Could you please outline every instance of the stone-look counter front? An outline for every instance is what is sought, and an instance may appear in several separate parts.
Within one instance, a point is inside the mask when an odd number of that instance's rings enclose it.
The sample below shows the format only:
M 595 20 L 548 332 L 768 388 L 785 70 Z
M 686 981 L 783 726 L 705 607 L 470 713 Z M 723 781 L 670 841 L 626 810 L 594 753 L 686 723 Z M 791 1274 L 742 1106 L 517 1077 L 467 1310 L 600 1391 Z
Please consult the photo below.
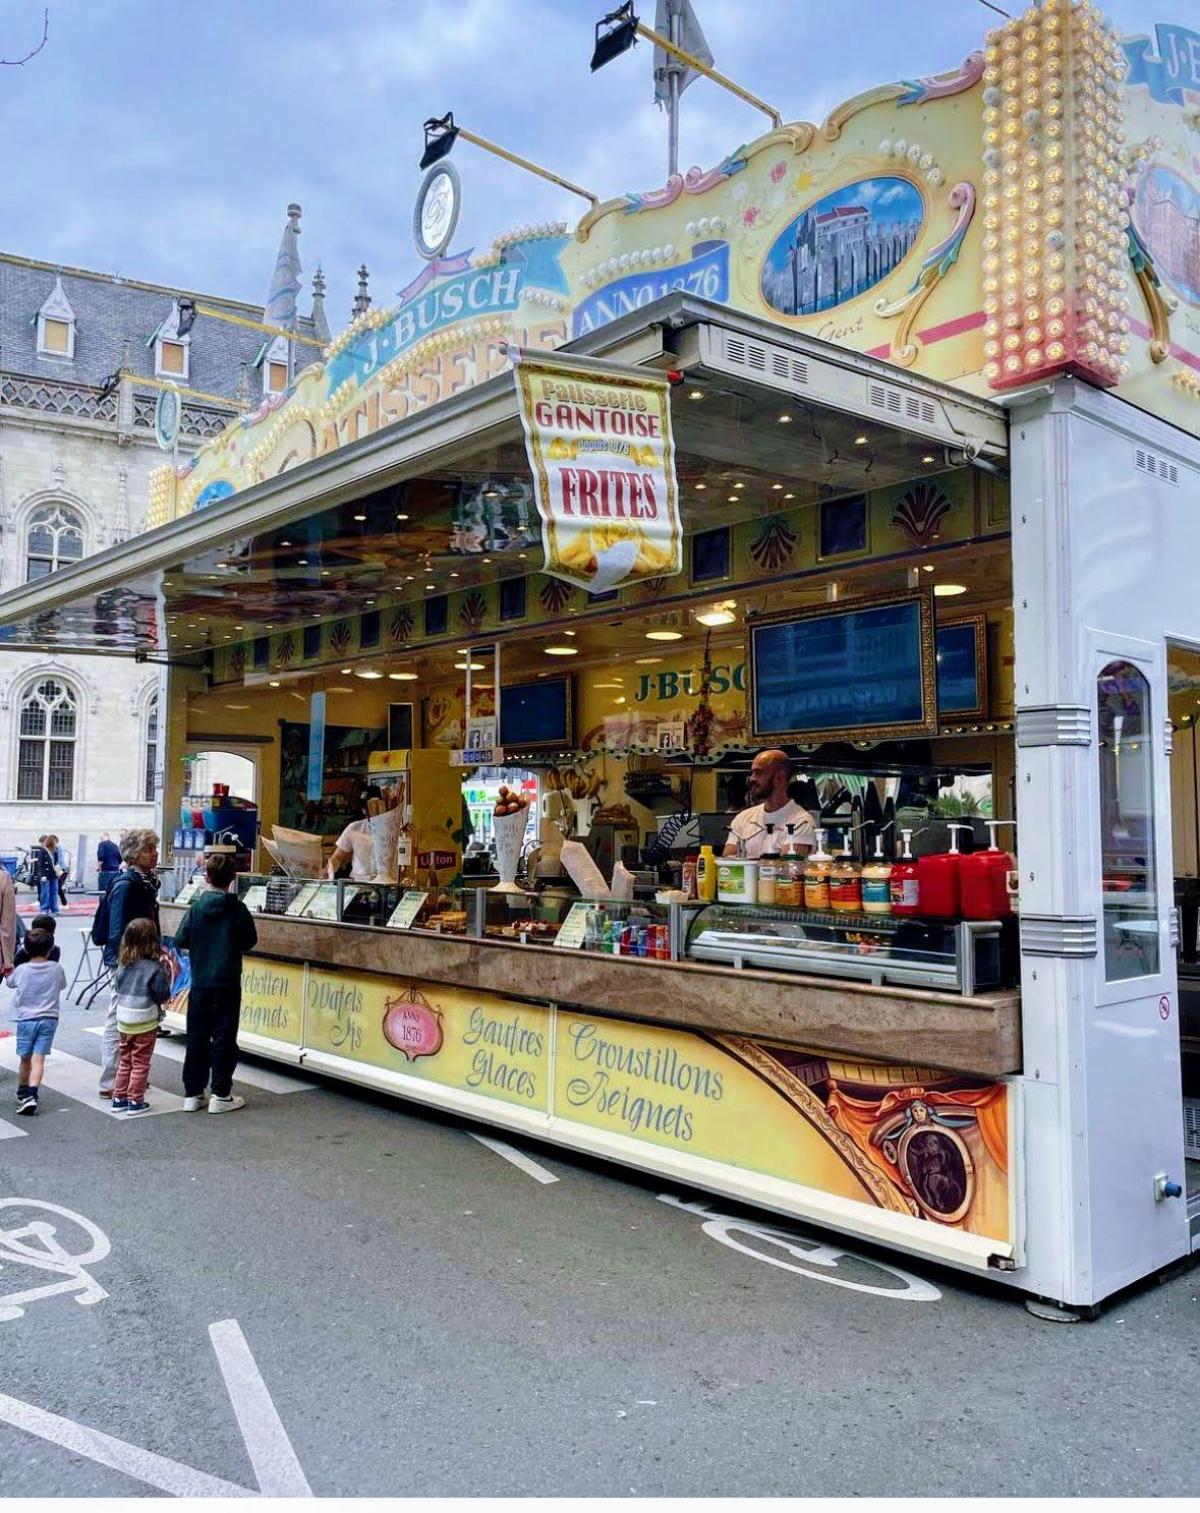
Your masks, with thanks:
M 967 996 L 751 970 L 737 970 L 696 963 L 666 963 L 486 940 L 258 915 L 258 955 L 452 985 L 686 1029 L 777 1040 L 814 1050 L 936 1067 L 992 1078 L 1020 1071 L 1020 1006 L 1017 992 Z M 184 911 L 168 903 L 161 908 L 163 933 L 170 936 Z

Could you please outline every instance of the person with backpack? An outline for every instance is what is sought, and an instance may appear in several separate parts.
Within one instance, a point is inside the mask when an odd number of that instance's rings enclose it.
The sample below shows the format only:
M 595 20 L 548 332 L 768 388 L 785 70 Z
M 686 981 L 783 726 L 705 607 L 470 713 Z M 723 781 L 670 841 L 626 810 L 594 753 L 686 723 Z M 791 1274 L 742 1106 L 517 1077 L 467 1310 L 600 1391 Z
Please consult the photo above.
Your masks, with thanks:
M 208 857 L 204 867 L 209 887 L 193 901 L 174 935 L 176 949 L 189 952 L 191 977 L 187 1013 L 187 1039 L 183 1073 L 185 1112 L 197 1112 L 203 1107 L 205 1089 L 211 1070 L 211 1096 L 208 1113 L 224 1113 L 242 1108 L 245 1100 L 232 1094 L 232 1081 L 237 1062 L 237 1035 L 240 1017 L 242 958 L 258 942 L 254 920 L 244 903 L 229 891 L 237 875 L 232 856 L 220 853 Z
M 108 832 L 103 832 L 97 847 L 98 893 L 103 895 L 119 875 L 121 867 L 121 854 L 119 848 L 112 840 Z
M 101 947 L 104 967 L 116 972 L 121 944 L 126 928 L 135 919 L 148 919 L 159 929 L 157 864 L 159 837 L 153 830 L 140 828 L 122 832 L 119 848 L 126 867 L 101 898 L 93 922 L 91 936 L 93 942 Z M 99 1096 L 111 1101 L 119 1048 L 119 1032 L 117 1016 L 117 996 L 114 988 L 110 995 L 103 1032 Z
M 59 913 L 58 896 L 58 873 L 52 850 L 48 847 L 48 836 L 42 835 L 30 850 L 27 866 L 30 883 L 37 889 L 40 909 L 43 914 L 55 914 Z

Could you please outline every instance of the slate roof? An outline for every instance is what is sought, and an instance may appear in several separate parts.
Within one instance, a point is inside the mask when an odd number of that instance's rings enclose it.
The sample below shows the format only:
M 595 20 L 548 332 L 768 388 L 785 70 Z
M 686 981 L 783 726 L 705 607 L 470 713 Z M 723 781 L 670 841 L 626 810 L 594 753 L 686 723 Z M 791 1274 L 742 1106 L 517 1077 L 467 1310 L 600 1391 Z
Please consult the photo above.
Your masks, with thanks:
M 98 386 L 126 360 L 130 371 L 154 378 L 154 334 L 171 312 L 172 301 L 181 295 L 246 318 L 262 320 L 263 307 L 0 252 L 0 372 Z M 191 332 L 188 387 L 233 398 L 244 362 L 249 367 L 270 336 L 200 315 Z M 75 315 L 74 360 L 38 354 L 36 317 L 59 278 Z M 296 371 L 318 358 L 317 349 L 295 344 Z M 298 328 L 302 334 L 314 335 L 312 318 L 302 315 Z M 251 370 L 251 391 L 256 400 L 261 391 L 259 376 Z

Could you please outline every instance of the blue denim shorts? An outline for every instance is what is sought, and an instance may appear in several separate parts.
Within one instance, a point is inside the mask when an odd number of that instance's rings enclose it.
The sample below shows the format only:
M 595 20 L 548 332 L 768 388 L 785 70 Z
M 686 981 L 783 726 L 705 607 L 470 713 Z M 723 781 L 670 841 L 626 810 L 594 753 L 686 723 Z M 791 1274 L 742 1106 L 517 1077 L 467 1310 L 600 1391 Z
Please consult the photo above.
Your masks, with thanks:
M 16 1045 L 18 1057 L 23 1058 L 33 1055 L 49 1055 L 58 1024 L 58 1017 L 42 1017 L 34 1019 L 19 1021 L 16 1026 Z

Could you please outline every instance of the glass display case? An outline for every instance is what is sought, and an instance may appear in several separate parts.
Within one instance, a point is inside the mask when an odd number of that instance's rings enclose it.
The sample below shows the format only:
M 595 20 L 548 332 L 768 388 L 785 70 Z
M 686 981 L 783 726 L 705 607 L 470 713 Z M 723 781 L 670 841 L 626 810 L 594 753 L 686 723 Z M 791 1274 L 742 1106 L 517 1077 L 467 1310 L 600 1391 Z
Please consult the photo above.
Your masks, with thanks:
M 385 923 L 398 891 L 393 886 L 347 880 L 297 880 L 279 876 L 239 874 L 237 881 L 238 895 L 252 912 L 318 921 L 378 925 Z
M 948 921 L 892 916 L 826 913 L 745 905 L 713 904 L 687 910 L 686 955 L 690 960 L 865 980 L 875 985 L 889 984 L 939 989 L 966 994 L 1004 987 L 1006 972 L 1000 921 Z

